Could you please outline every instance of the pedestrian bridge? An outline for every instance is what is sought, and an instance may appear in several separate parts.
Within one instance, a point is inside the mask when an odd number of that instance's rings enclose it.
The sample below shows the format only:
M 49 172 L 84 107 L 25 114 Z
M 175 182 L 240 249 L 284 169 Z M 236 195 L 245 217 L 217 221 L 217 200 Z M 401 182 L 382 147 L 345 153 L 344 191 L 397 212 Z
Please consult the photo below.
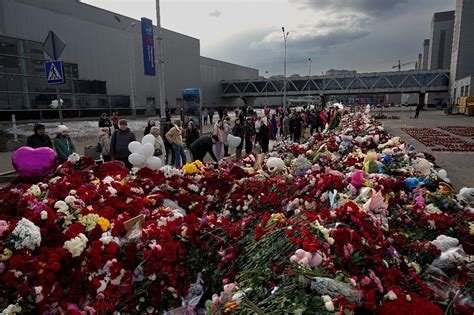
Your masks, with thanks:
M 423 70 L 421 71 L 408 71 L 365 73 L 360 73 L 353 75 L 327 76 L 317 76 L 305 77 L 293 76 L 286 79 L 286 96 L 316 95 L 363 94 L 417 93 L 423 94 L 427 92 L 443 92 L 448 91 L 449 85 L 449 70 Z M 222 92 L 221 97 L 228 98 L 238 97 L 243 98 L 283 96 L 285 81 L 283 76 L 279 77 L 240 80 L 227 80 L 221 81 Z

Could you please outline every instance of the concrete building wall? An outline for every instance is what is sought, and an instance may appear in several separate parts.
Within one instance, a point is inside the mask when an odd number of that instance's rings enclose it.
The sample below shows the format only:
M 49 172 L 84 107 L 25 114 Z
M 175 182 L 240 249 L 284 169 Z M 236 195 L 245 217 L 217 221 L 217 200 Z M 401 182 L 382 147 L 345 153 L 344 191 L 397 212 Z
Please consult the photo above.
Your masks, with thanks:
M 66 47 L 60 59 L 64 61 L 78 64 L 80 78 L 106 81 L 108 94 L 131 94 L 130 71 L 132 74 L 136 107 L 145 108 L 147 98 L 155 99 L 155 107 L 159 108 L 158 76 L 145 76 L 144 71 L 142 45 L 141 22 L 118 14 L 121 24 L 115 18 L 114 13 L 72 0 L 2 0 L 2 10 L 0 14 L 2 35 L 38 41 L 43 41 L 46 37 L 49 30 L 53 31 L 66 43 Z M 178 33 L 163 29 L 162 34 L 164 46 L 163 50 L 165 71 L 166 98 L 171 107 L 176 107 L 176 94 L 183 88 L 200 86 L 200 69 L 199 65 L 200 51 L 199 40 Z M 132 23 L 136 23 L 128 32 L 124 31 Z M 155 35 L 155 53 L 157 50 L 158 42 Z M 155 26 L 154 34 L 158 34 Z
M 458 98 L 462 96 L 473 96 L 474 94 L 474 75 L 472 75 L 458 80 L 453 83 L 453 93 L 455 100 L 455 104 L 459 103 L 457 102 Z
M 258 78 L 258 70 L 251 68 L 225 62 L 205 57 L 200 57 L 201 84 L 202 102 L 203 107 L 212 107 L 222 105 L 230 107 L 242 106 L 243 104 L 241 99 L 221 99 L 221 89 L 220 82 L 221 80 L 244 79 L 251 79 Z
M 454 104 L 460 92 L 457 88 L 457 81 L 466 77 L 474 75 L 474 64 L 473 60 L 474 52 L 474 1 L 470 0 L 456 0 L 456 11 L 454 27 L 454 32 L 452 52 L 452 56 L 450 76 L 451 87 L 450 90 L 451 100 Z
M 429 48 L 430 50 L 430 41 L 429 39 L 425 39 L 423 43 L 423 54 L 422 59 L 423 57 L 422 64 L 422 70 L 428 70 Z
M 428 60 L 428 66 L 430 70 L 443 69 L 449 69 L 450 67 L 453 37 L 454 21 L 455 11 L 448 11 L 446 12 L 438 12 L 434 14 L 431 25 L 431 33 Z

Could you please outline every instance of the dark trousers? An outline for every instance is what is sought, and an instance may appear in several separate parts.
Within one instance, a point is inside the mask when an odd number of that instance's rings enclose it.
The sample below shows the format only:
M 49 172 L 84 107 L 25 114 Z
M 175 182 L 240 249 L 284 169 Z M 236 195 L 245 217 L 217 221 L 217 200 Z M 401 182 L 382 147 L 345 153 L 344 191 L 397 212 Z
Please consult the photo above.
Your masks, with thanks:
M 204 117 L 203 120 L 204 125 L 207 125 L 208 123 L 208 117 Z
M 245 141 L 245 150 L 246 154 L 250 154 L 252 152 L 253 146 L 252 142 L 250 138 L 246 138 Z
M 110 154 L 108 155 L 102 155 L 104 162 L 110 162 L 111 160 L 111 155 Z
M 229 149 L 229 146 L 228 145 L 224 145 L 224 155 L 225 157 L 229 156 L 229 151 L 228 153 Z
M 172 164 L 170 165 L 174 165 L 175 161 L 175 154 L 172 145 L 168 143 L 165 143 L 166 156 L 166 160 L 165 164 L 167 165 Z M 169 161 L 170 160 L 172 161 Z
M 415 117 L 413 118 L 419 118 L 420 109 L 418 106 L 416 109 Z
M 269 143 L 268 141 L 265 141 L 261 142 L 261 152 L 263 153 L 267 153 L 268 151 Z

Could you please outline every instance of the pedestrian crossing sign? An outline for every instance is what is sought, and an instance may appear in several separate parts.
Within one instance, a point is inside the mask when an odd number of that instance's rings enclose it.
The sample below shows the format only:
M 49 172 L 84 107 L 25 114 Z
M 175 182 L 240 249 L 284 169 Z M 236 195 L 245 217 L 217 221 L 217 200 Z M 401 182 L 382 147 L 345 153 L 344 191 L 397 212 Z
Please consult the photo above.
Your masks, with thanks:
M 54 60 L 49 61 L 45 62 L 45 69 L 47 81 L 48 84 L 52 85 L 65 83 L 65 78 L 63 69 L 63 65 L 62 61 Z

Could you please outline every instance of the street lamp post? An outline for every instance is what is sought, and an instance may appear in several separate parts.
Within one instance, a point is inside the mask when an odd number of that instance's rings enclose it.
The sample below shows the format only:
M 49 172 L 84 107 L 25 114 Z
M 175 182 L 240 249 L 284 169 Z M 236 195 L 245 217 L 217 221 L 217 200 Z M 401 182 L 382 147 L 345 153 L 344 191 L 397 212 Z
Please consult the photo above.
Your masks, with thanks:
M 311 69 L 311 62 L 312 62 L 311 58 L 308 58 L 308 110 L 310 106 L 310 85 Z
M 265 71 L 266 76 L 267 76 L 266 80 L 267 80 L 265 91 L 265 101 L 267 106 L 269 106 L 268 101 L 268 86 L 269 80 L 268 75 L 268 71 Z
M 287 53 L 287 40 L 289 33 L 290 32 L 286 32 L 285 34 L 285 29 L 286 28 L 282 27 L 282 31 L 284 40 L 284 78 L 283 105 L 284 111 L 286 112 L 287 105 L 286 102 L 287 81 L 287 59 L 286 61 Z
M 164 139 L 164 133 L 166 122 L 166 116 L 165 111 L 166 113 L 165 93 L 164 70 L 163 52 L 162 45 L 163 41 L 162 37 L 161 28 L 160 5 L 159 0 L 156 0 L 157 30 L 158 28 L 158 56 L 159 64 L 158 68 L 159 90 L 160 115 L 160 126 L 161 132 Z
M 129 59 L 130 59 L 128 63 L 129 65 L 129 72 L 130 90 L 130 94 L 132 110 L 132 115 L 135 116 L 136 114 L 136 107 L 135 94 L 133 80 L 132 63 L 136 62 L 135 61 L 134 54 L 134 50 L 135 46 L 134 44 L 133 35 L 131 35 L 132 43 L 131 47 L 132 53 L 130 53 L 130 48 L 128 51 L 129 55 Z M 114 17 L 121 25 L 126 33 L 136 25 L 136 22 L 132 22 L 128 27 L 125 27 L 121 20 L 119 16 L 115 15 L 114 16 Z

